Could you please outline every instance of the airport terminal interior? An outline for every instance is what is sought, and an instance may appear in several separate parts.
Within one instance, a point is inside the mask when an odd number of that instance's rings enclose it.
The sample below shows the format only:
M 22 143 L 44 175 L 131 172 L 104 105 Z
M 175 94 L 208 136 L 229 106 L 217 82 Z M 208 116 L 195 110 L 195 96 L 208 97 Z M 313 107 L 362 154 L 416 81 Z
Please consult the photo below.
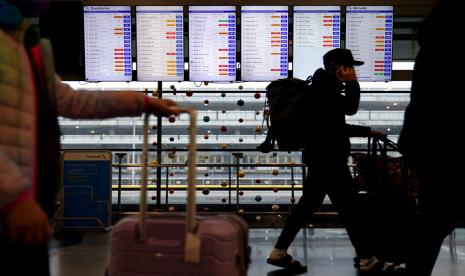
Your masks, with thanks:
M 346 117 L 346 123 L 370 127 L 387 135 L 396 144 L 402 128 L 405 110 L 410 100 L 410 90 L 415 58 L 419 48 L 416 38 L 417 29 L 434 5 L 435 0 L 364 0 L 357 1 L 335 0 L 328 1 L 300 0 L 283 1 L 239 0 L 234 1 L 102 0 L 52 1 L 50 7 L 38 17 L 31 18 L 32 23 L 38 27 L 42 36 L 50 39 L 54 49 L 56 71 L 65 83 L 78 90 L 94 93 L 117 90 L 141 92 L 151 97 L 175 100 L 180 106 L 197 109 L 196 159 L 196 199 L 198 215 L 237 214 L 248 223 L 251 262 L 247 275 L 294 275 L 265 262 L 290 212 L 302 194 L 303 181 L 311 168 L 303 166 L 302 151 L 275 149 L 267 154 L 256 149 L 266 138 L 268 130 L 266 87 L 274 80 L 291 77 L 305 79 L 323 64 L 322 55 L 334 48 L 350 49 L 355 59 L 365 61 L 364 65 L 356 68 L 361 90 L 360 104 L 356 115 Z M 60 117 L 62 160 L 61 189 L 56 202 L 57 212 L 50 218 L 56 232 L 49 246 L 51 276 L 104 275 L 110 260 L 113 228 L 118 221 L 138 213 L 141 194 L 144 133 L 144 116 L 97 120 L 78 120 Z M 189 114 L 164 118 L 150 115 L 148 126 L 147 208 L 149 213 L 180 214 L 185 213 L 188 181 L 189 133 Z M 347 276 L 360 275 L 354 264 L 355 251 L 328 197 L 299 233 L 288 251 L 296 259 L 308 266 L 307 275 Z M 465 276 L 465 231 L 459 226 L 444 242 L 434 270 L 433 276 Z M 367 153 L 372 146 L 367 137 L 354 137 L 350 139 L 352 156 L 348 160 L 353 179 L 360 177 L 356 157 Z M 402 158 L 396 147 L 387 147 L 387 159 Z M 408 190 L 409 196 L 415 197 L 415 191 Z

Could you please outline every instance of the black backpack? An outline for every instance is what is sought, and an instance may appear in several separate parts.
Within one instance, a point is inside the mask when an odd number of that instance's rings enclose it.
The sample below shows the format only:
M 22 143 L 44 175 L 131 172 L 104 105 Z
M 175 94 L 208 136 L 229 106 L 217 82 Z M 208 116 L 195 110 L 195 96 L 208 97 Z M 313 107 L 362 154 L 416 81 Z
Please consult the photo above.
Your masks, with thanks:
M 305 110 L 305 100 L 304 95 L 309 93 L 311 89 L 311 76 L 304 80 L 296 78 L 289 78 L 272 81 L 266 88 L 266 99 L 264 111 L 264 119 L 268 127 L 267 135 L 265 141 L 257 148 L 262 152 L 267 153 L 274 149 L 275 142 L 277 143 L 280 150 L 286 150 L 290 151 L 303 149 L 305 142 L 305 136 L 302 130 L 302 120 Z

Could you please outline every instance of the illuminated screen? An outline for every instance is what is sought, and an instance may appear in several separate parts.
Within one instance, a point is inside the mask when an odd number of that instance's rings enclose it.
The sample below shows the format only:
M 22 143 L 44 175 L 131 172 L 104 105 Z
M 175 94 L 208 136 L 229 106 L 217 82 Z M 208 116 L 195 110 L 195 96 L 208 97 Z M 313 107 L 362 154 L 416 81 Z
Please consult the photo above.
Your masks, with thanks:
M 236 80 L 236 6 L 189 6 L 189 79 L 192 81 L 210 81 L 227 82 Z
M 132 81 L 131 41 L 131 10 L 130 6 L 84 6 L 84 29 L 85 51 L 85 81 Z
M 341 9 L 339 6 L 294 6 L 294 21 L 293 44 L 293 77 L 304 79 L 311 75 L 319 68 L 323 67 L 323 55 L 330 50 L 340 47 Z
M 180 81 L 184 80 L 184 62 L 183 39 L 183 6 L 136 6 L 136 13 L 137 39 L 137 80 L 142 81 Z
M 356 66 L 357 77 L 361 81 L 390 81 L 392 69 L 392 48 L 393 26 L 393 6 L 347 6 L 346 41 L 346 48 L 351 50 L 356 60 L 360 60 L 366 63 L 361 66 Z
M 242 6 L 241 11 L 241 29 L 242 33 L 241 42 L 241 80 L 246 81 L 270 81 L 288 77 L 288 36 L 289 32 L 288 27 L 288 6 Z

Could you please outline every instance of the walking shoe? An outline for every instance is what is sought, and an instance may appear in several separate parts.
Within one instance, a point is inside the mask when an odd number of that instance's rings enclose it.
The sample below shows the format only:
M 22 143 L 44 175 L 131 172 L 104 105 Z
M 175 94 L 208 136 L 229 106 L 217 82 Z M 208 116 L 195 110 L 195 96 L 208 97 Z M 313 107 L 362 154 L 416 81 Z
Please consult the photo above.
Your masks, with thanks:
M 386 263 L 385 262 L 384 266 L 381 271 L 383 276 L 396 276 L 407 275 L 407 272 L 403 265 L 398 264 Z
M 271 257 L 267 259 L 267 263 L 289 270 L 296 273 L 302 273 L 307 272 L 307 266 L 303 265 L 298 261 L 294 260 L 291 255 L 287 254 L 286 255 L 276 258 L 271 258 Z
M 372 257 L 368 259 L 360 259 L 359 266 L 359 271 L 362 272 L 369 272 L 380 271 L 383 267 L 383 262 L 373 256 L 374 257 Z

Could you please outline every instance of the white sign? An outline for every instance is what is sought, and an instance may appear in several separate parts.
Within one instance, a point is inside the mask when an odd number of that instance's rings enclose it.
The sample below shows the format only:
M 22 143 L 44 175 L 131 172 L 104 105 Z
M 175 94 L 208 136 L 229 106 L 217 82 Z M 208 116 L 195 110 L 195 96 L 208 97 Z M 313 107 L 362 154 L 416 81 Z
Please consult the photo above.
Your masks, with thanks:
M 294 20 L 293 53 L 293 77 L 304 79 L 311 75 L 319 68 L 323 67 L 323 55 L 335 48 L 340 48 L 341 9 L 340 6 L 294 6 Z
M 346 48 L 351 50 L 353 55 L 356 60 L 360 60 L 366 63 L 361 66 L 356 66 L 357 76 L 360 81 L 390 81 L 392 72 L 392 58 L 393 24 L 393 6 L 347 6 L 347 13 L 346 42 Z
M 189 69 L 190 81 L 236 81 L 236 6 L 189 6 Z
M 183 23 L 183 6 L 136 6 L 136 13 L 137 39 L 137 81 L 184 81 Z
M 84 6 L 84 29 L 85 51 L 85 81 L 132 81 L 131 39 L 131 10 L 130 6 Z
M 241 80 L 246 81 L 270 81 L 288 77 L 288 40 L 289 32 L 288 25 L 289 21 L 288 6 L 242 6 L 241 15 L 242 18 L 241 23 L 242 38 L 241 47 L 242 58 L 241 69 Z

